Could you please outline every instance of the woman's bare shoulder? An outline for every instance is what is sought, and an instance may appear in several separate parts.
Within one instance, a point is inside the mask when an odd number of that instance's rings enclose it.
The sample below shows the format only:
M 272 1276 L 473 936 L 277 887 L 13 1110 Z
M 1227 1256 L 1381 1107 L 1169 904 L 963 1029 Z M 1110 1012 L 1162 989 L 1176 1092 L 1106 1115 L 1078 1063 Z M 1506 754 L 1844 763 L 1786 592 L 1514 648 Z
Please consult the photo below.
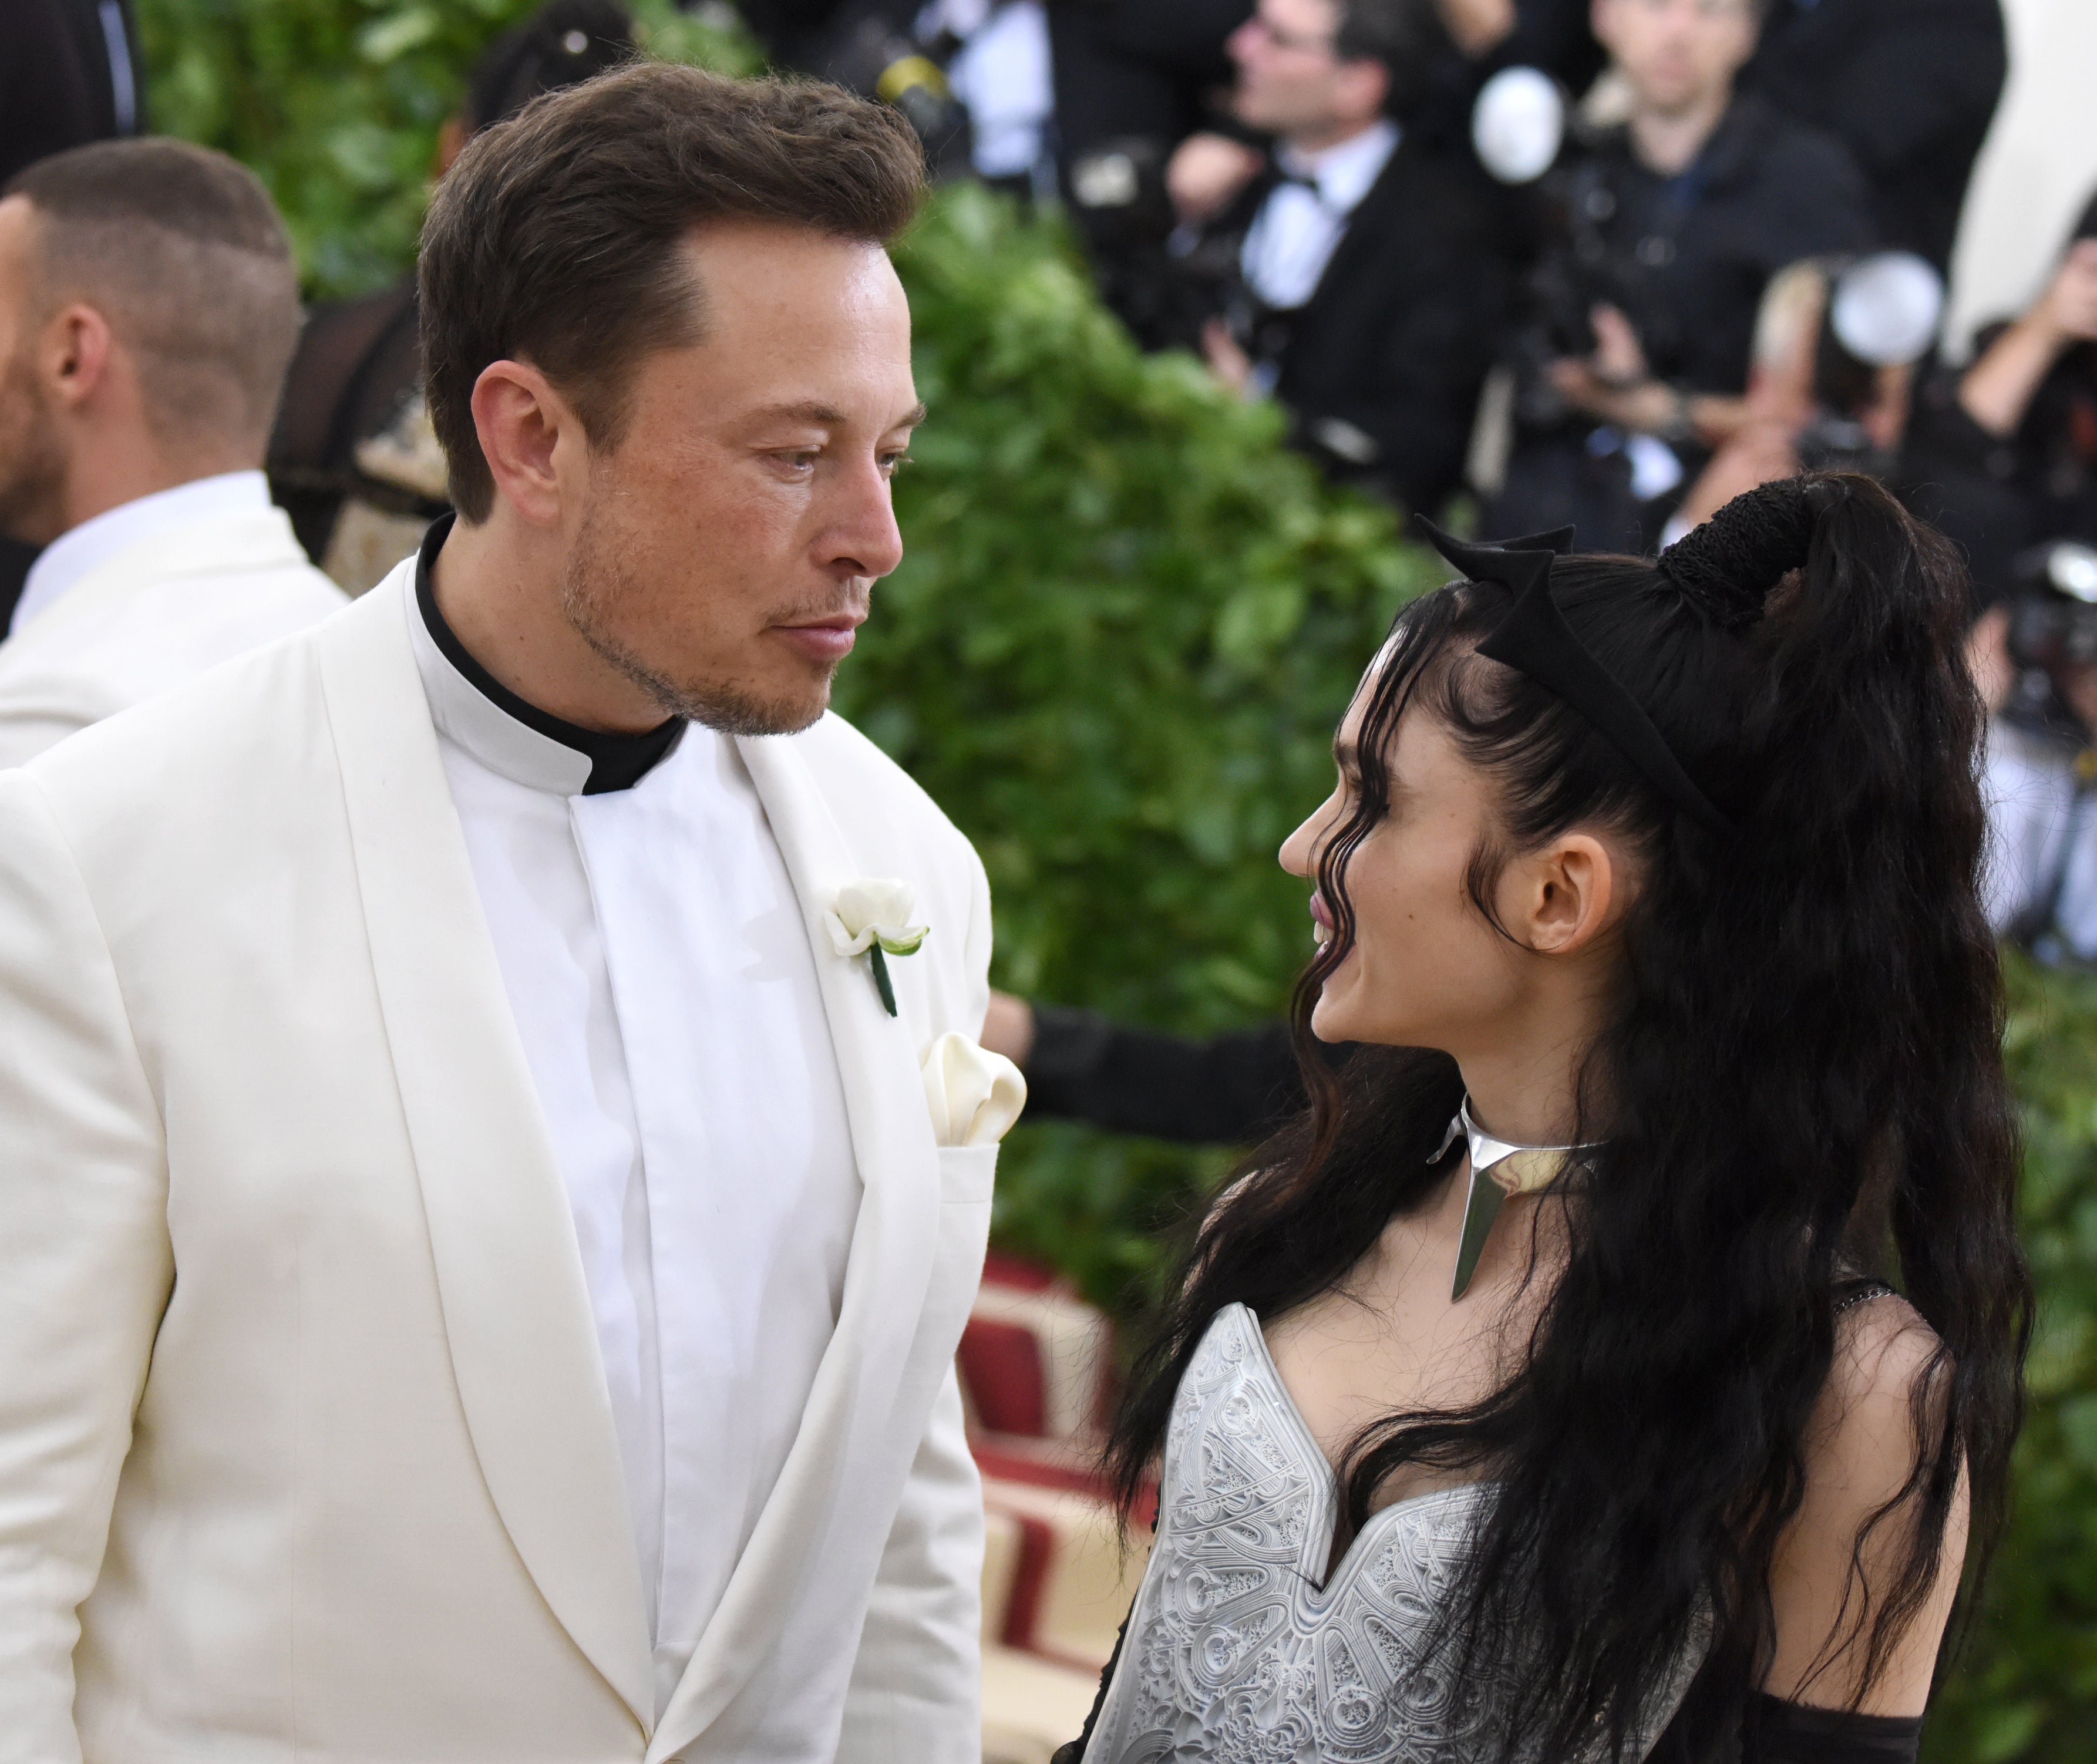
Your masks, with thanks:
M 1915 1310 L 1900 1297 L 1885 1294 L 1854 1305 L 1838 1316 L 1835 1355 L 1805 1441 L 1806 1484 L 1801 1503 L 1779 1547 L 1771 1587 L 1777 1622 L 1777 1649 L 1766 1683 L 1775 1694 L 1826 1706 L 1844 1706 L 1854 1694 L 1872 1622 L 1913 1547 L 1920 1503 L 1909 1487 L 1924 1452 L 1934 1447 L 1932 1396 L 1947 1369 L 1937 1336 Z M 1946 1519 L 1936 1575 L 1862 1705 L 1867 1713 L 1909 1715 L 1921 1712 L 1962 1565 L 1968 1521 L 1963 1476 Z

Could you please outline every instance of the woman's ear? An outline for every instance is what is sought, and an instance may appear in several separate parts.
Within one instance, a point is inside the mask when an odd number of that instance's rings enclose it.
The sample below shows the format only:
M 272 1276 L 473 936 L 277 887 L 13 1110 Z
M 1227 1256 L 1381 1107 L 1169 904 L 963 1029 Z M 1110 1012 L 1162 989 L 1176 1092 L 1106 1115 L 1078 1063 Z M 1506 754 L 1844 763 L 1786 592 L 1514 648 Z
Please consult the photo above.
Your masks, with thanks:
M 1622 881 L 1615 855 L 1604 841 L 1586 833 L 1569 833 L 1552 841 L 1511 869 L 1518 873 L 1521 897 L 1508 926 L 1520 943 L 1539 954 L 1570 955 L 1588 948 L 1613 921 Z

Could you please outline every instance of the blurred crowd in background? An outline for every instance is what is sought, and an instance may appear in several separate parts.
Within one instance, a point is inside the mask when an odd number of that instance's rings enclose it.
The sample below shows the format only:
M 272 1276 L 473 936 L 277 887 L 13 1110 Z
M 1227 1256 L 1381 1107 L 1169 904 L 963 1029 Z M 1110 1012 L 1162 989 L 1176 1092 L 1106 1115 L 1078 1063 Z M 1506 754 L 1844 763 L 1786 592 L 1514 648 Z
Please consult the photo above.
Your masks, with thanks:
M 1653 552 L 1744 488 L 1801 468 L 1850 467 L 1882 477 L 1963 548 L 1974 569 L 1974 665 L 2000 731 L 1988 761 L 2005 803 L 1994 884 L 2001 928 L 2054 961 L 2097 960 L 2097 819 L 2087 808 L 2097 706 L 2097 199 L 2082 213 L 2035 302 L 1998 316 L 1955 361 L 1944 348 L 1946 278 L 1974 167 L 2003 94 L 2008 63 L 2001 0 L 749 0 L 737 11 L 777 66 L 834 80 L 896 105 L 917 125 L 939 178 L 977 177 L 1068 212 L 1105 300 L 1146 348 L 1193 350 L 1224 385 L 1286 410 L 1292 442 L 1338 482 L 1498 536 L 1571 525 L 1582 549 Z M 410 281 L 308 313 L 266 453 L 271 492 L 310 558 L 352 594 L 378 580 L 445 506 L 444 473 L 417 385 L 415 291 Z M 150 129 L 129 0 L 15 0 L 0 26 L 0 181 L 53 151 Z M 471 68 L 433 173 L 482 128 L 634 52 L 633 22 L 618 0 L 554 0 Z M 1098 1025 L 1015 1018 L 1014 1035 L 1044 1070 L 1127 1070 Z M 14 611 L 37 549 L 15 530 L 0 554 L 0 608 Z

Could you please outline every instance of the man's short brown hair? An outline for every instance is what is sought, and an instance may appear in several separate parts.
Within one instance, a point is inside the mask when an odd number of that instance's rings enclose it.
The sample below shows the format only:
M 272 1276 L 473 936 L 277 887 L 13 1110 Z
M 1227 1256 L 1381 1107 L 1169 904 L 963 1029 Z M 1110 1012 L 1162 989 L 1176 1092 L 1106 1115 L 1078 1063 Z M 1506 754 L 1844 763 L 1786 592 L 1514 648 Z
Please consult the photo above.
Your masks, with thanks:
M 572 400 L 593 448 L 615 448 L 622 436 L 633 374 L 647 353 L 699 340 L 705 305 L 679 247 L 693 227 L 724 217 L 777 221 L 849 240 L 887 244 L 912 221 L 923 189 L 923 155 L 915 134 L 900 113 L 829 85 L 768 79 L 738 81 L 683 67 L 642 62 L 540 98 L 514 119 L 477 134 L 438 190 L 422 231 L 419 274 L 425 386 L 432 424 L 447 457 L 452 499 L 466 521 L 485 519 L 495 493 L 470 409 L 473 386 L 488 364 L 503 358 L 530 361 Z
M 174 139 L 151 138 L 90 144 L 44 158 L 15 174 L 0 195 L 24 196 L 33 208 L 36 292 L 45 315 L 75 300 L 96 309 L 138 364 L 147 422 L 164 444 L 205 436 L 260 449 L 268 434 L 300 326 L 296 267 L 288 235 L 266 191 L 252 173 L 225 155 Z

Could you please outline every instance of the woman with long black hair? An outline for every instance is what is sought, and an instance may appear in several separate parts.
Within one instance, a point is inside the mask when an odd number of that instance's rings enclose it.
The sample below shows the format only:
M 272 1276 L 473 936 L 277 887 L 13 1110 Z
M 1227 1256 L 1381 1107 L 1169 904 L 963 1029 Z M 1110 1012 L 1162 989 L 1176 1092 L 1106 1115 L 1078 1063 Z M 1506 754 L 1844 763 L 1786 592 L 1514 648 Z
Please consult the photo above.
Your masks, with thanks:
M 1998 1528 L 2031 1302 L 2013 1219 L 2017 1140 L 1999 1057 L 1999 975 L 1975 885 L 1985 825 L 1974 773 L 1979 707 L 1961 666 L 1965 584 L 1950 549 L 1867 479 L 1829 475 L 1764 486 L 1653 562 L 1562 555 L 1565 535 L 1482 548 L 1436 539 L 1465 577 L 1405 610 L 1339 732 L 1337 790 L 1283 848 L 1284 864 L 1314 881 L 1320 948 L 1297 996 L 1299 1038 L 1368 1044 L 1337 1074 L 1307 1057 L 1313 1103 L 1210 1210 L 1113 1432 L 1110 1460 L 1130 1513 L 1162 1459 L 1157 1538 L 1145 1578 L 1083 1743 L 1085 1764 L 1444 1764 L 1614 1759 L 1841 1764 L 1912 1759 L 1942 1637 Z

